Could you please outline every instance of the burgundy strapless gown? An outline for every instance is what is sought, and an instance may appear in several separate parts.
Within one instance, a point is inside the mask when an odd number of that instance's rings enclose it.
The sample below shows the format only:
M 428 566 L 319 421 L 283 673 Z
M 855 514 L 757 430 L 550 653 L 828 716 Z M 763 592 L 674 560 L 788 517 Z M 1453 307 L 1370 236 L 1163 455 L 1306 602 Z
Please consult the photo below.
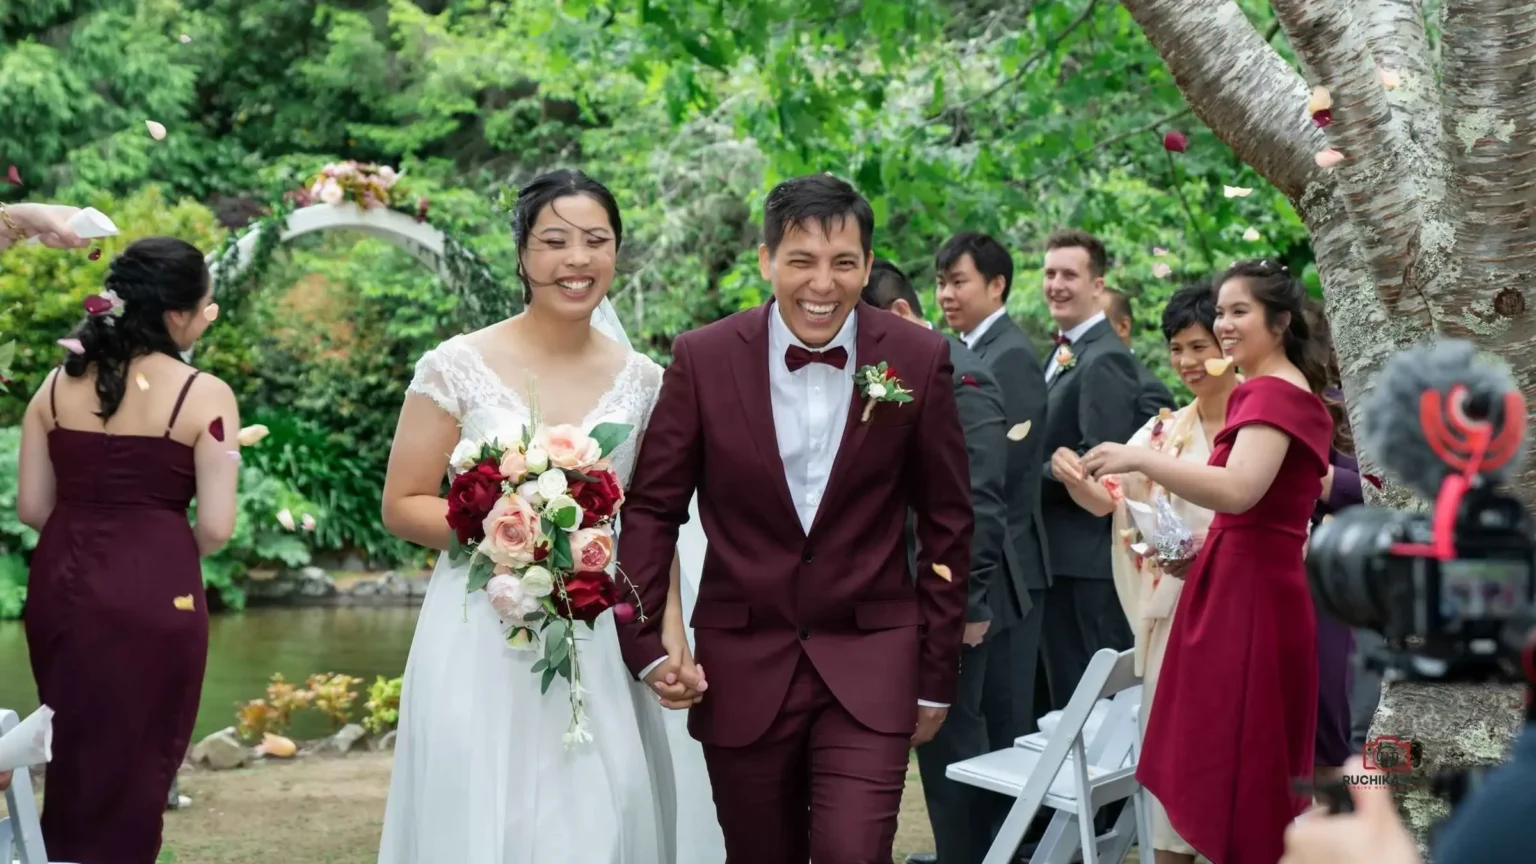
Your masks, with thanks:
M 1239 429 L 1256 423 L 1280 429 L 1291 438 L 1281 469 L 1260 501 L 1244 514 L 1216 514 L 1204 545 L 1188 573 L 1171 630 L 1136 776 L 1164 806 L 1177 833 L 1214 864 L 1275 864 L 1282 856 L 1284 830 L 1310 801 L 1291 792 L 1291 779 L 1312 777 L 1318 700 L 1317 636 L 1313 604 L 1303 567 L 1303 548 L 1329 457 L 1333 423 L 1321 399 L 1275 377 L 1259 377 L 1241 384 L 1230 398 L 1226 426 L 1216 437 L 1209 465 L 1226 465 Z
M 115 435 L 56 427 L 47 436 L 56 482 L 56 505 L 44 527 L 31 562 L 25 622 L 32 667 L 40 701 L 55 710 L 52 762 L 47 766 L 41 826 L 50 860 L 97 864 L 153 864 L 159 852 L 167 795 L 192 735 L 206 662 L 208 627 L 198 549 L 186 513 L 196 490 L 193 449 L 168 437 L 192 380 L 188 377 L 163 437 Z

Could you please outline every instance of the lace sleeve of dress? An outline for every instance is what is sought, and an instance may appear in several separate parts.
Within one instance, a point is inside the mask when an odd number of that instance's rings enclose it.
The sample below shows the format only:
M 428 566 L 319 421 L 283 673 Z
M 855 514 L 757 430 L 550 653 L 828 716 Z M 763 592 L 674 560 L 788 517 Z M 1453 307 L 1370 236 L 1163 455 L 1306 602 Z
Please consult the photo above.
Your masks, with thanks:
M 448 350 L 449 344 L 445 343 L 426 352 L 416 363 L 413 377 L 407 389 L 407 393 L 426 396 L 457 421 L 461 419 L 462 411 L 458 393 L 453 380 L 459 376 L 452 373 L 452 352 Z
M 642 439 L 658 399 L 663 377 L 663 368 L 648 357 L 643 357 L 638 376 L 639 385 L 642 396 L 643 409 L 640 419 L 637 440 Z

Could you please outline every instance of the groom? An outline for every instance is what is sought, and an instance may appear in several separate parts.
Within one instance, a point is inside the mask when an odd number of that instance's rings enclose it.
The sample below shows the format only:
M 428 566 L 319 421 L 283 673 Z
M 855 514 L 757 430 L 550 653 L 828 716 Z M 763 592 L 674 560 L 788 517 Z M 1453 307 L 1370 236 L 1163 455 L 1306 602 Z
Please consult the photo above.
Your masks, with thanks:
M 708 666 L 708 694 L 690 711 L 690 733 L 702 743 L 730 864 L 889 864 L 910 748 L 933 737 L 955 695 L 972 530 L 967 453 L 956 409 L 946 339 L 859 301 L 871 267 L 872 208 L 849 184 L 825 174 L 780 183 L 767 198 L 759 268 L 773 288 L 773 301 L 679 336 L 644 438 L 624 511 L 618 556 L 625 575 L 638 587 L 644 612 L 620 632 L 629 669 L 654 684 L 667 674 L 660 628 L 676 541 L 695 489 L 709 545 L 692 620 L 699 666 Z M 860 370 L 885 362 L 912 401 L 871 400 Z M 916 513 L 918 575 L 913 581 L 902 528 L 909 507 Z

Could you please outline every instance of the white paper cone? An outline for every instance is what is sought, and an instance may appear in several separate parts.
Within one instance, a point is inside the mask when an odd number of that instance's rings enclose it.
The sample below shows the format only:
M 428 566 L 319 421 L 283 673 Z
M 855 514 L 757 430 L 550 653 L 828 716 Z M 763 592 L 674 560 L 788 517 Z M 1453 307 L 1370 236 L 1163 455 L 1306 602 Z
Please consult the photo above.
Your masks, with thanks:
M 9 732 L 0 737 L 0 771 L 13 771 L 49 762 L 51 758 L 52 718 L 55 712 L 44 704 Z
M 94 208 L 87 207 L 81 210 L 70 219 L 68 224 L 81 238 L 92 239 L 117 235 L 120 231 L 110 218 Z
M 1141 533 L 1144 538 L 1151 539 L 1157 535 L 1158 523 L 1156 512 L 1151 506 L 1126 498 L 1124 502 L 1131 516 L 1136 527 Z

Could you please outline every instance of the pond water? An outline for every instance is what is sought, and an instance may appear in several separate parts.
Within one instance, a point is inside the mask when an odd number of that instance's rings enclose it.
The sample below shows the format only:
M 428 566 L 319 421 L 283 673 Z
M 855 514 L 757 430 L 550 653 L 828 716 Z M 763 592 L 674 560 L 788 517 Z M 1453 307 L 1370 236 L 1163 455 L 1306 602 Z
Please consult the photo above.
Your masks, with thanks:
M 211 617 L 208 665 L 193 743 L 208 734 L 235 723 L 236 703 L 262 698 L 272 673 L 281 672 L 288 681 L 301 684 L 311 674 L 331 672 L 361 677 L 355 713 L 360 718 L 367 698 L 366 687 L 381 675 L 391 679 L 403 673 L 419 610 L 415 607 L 328 607 L 324 608 L 267 608 Z M 25 715 L 37 707 L 36 690 L 31 674 L 22 622 L 0 621 L 0 705 Z M 321 737 L 330 730 L 327 721 L 315 711 L 296 712 L 290 734 L 297 738 Z

